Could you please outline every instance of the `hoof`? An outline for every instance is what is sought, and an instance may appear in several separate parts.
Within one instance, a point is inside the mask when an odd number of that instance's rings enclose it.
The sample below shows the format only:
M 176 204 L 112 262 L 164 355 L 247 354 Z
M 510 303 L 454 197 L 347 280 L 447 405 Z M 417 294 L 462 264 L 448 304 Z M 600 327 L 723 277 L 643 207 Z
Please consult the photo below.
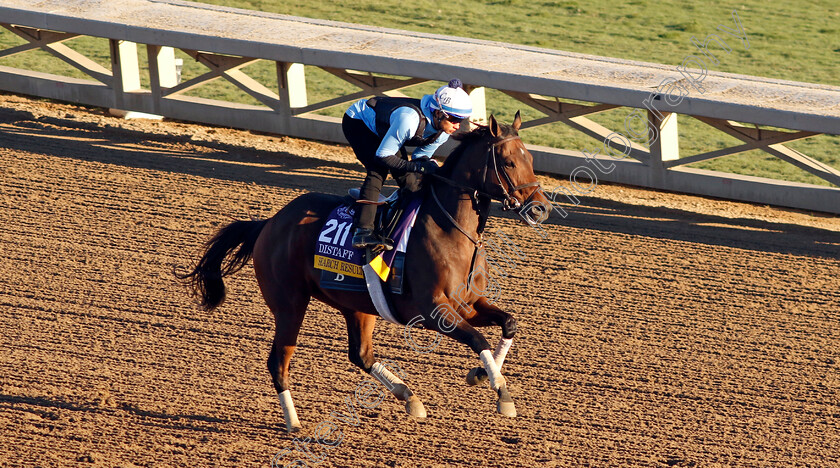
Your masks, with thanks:
M 503 387 L 498 390 L 499 398 L 497 404 L 497 412 L 502 415 L 508 417 L 516 417 L 517 414 L 514 403 L 506 387 Z
M 300 425 L 287 425 L 287 433 L 294 433 L 299 432 L 302 428 L 302 426 Z
M 483 368 L 477 367 L 469 371 L 466 377 L 466 381 L 469 386 L 473 386 L 487 382 L 489 380 L 486 372 Z
M 418 397 L 413 395 L 406 401 L 405 408 L 407 413 L 412 416 L 419 418 L 426 418 L 427 414 L 424 406 Z
M 505 401 L 499 400 L 497 403 L 497 412 L 504 416 L 513 418 L 517 416 L 517 412 L 513 401 Z

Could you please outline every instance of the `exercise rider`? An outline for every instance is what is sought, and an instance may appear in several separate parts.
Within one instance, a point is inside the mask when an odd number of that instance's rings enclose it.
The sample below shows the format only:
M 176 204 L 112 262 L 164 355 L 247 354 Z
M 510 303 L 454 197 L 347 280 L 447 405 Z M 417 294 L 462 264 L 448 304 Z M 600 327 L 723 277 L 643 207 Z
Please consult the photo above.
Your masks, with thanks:
M 373 231 L 377 205 L 365 202 L 376 202 L 389 171 L 402 188 L 411 191 L 419 190 L 418 174 L 432 174 L 438 166 L 431 158 L 438 147 L 448 140 L 449 136 L 459 129 L 461 122 L 469 117 L 472 111 L 472 104 L 459 79 L 454 79 L 445 86 L 440 87 L 434 94 L 424 96 L 420 99 L 381 97 L 360 100 L 352 105 L 345 113 L 342 123 L 342 129 L 357 158 L 365 167 L 367 174 L 362 185 L 354 223 L 353 247 L 362 248 L 380 245 L 387 249 L 393 248 L 387 240 Z M 406 146 L 416 147 L 409 159 L 406 150 Z

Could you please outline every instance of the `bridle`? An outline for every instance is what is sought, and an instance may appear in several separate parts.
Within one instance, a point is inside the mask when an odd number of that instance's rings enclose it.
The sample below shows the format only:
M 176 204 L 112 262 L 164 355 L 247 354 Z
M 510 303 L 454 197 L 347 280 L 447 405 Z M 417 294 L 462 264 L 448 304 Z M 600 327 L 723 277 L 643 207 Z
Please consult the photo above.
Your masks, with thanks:
M 511 136 L 492 143 L 488 152 L 488 161 L 484 167 L 484 173 L 482 178 L 486 187 L 486 175 L 490 160 L 492 160 L 494 172 L 499 182 L 498 186 L 502 189 L 503 195 L 503 199 L 501 199 L 503 206 L 503 211 L 520 208 L 522 205 L 512 194 L 524 188 L 533 187 L 537 187 L 540 185 L 537 181 L 515 186 L 514 185 L 507 171 L 503 167 L 500 173 L 498 163 L 498 159 L 496 155 L 496 148 L 502 144 L 514 140 L 520 140 L 520 136 Z M 502 178 L 500 175 L 504 176 L 505 181 L 510 188 L 510 193 L 501 182 Z M 526 205 L 530 202 L 536 191 L 535 189 L 525 201 Z
M 478 240 L 475 239 L 460 226 L 444 207 L 437 196 L 433 184 L 430 188 L 433 198 L 438 206 L 450 222 L 479 249 L 483 244 L 482 234 L 489 212 L 489 200 L 496 200 L 502 202 L 503 211 L 520 208 L 523 204 L 512 195 L 519 190 L 530 187 L 539 187 L 539 182 L 532 182 L 515 186 L 510 176 L 503 166 L 500 171 L 496 148 L 509 141 L 520 140 L 520 136 L 511 136 L 502 139 L 490 142 L 487 151 L 487 159 L 484 164 L 482 178 L 482 190 L 459 183 L 438 175 L 432 175 L 435 179 L 453 186 L 470 195 L 474 207 L 479 215 Z M 494 195 L 485 189 L 488 184 L 487 175 L 491 162 L 493 171 L 499 183 L 491 185 L 501 188 L 502 195 Z M 530 203 L 537 190 L 533 190 L 525 201 L 526 206 Z

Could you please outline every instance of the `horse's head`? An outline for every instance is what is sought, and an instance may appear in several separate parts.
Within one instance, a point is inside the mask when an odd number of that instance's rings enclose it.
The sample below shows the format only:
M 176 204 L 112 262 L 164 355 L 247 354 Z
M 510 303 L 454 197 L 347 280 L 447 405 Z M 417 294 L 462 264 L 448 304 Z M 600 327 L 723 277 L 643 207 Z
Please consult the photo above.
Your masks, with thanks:
M 542 220 L 547 214 L 546 208 L 552 205 L 541 190 L 534 173 L 533 158 L 517 134 L 522 122 L 518 111 L 511 126 L 500 124 L 491 114 L 489 126 L 478 128 L 466 134 L 454 138 L 461 140 L 461 145 L 455 150 L 447 161 L 441 174 L 461 184 L 475 189 L 479 193 L 502 202 L 503 210 L 520 209 L 520 213 L 527 222 L 532 223 L 536 220 Z

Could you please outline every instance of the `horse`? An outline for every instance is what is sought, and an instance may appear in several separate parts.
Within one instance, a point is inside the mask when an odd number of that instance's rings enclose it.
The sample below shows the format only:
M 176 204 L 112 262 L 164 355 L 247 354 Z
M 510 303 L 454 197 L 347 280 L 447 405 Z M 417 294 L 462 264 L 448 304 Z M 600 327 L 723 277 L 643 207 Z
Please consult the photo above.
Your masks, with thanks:
M 403 292 L 391 296 L 395 317 L 402 325 L 418 317 L 424 327 L 465 344 L 479 356 L 481 367 L 472 369 L 466 379 L 471 386 L 487 380 L 498 396 L 496 412 L 515 418 L 517 411 L 500 370 L 518 327 L 515 318 L 492 303 L 486 295 L 488 277 L 474 273 L 488 270 L 482 234 L 492 200 L 502 201 L 504 211 L 517 209 L 529 223 L 551 204 L 539 186 L 533 168 L 533 157 L 517 135 L 522 121 L 518 111 L 511 126 L 501 124 L 491 115 L 488 125 L 454 136 L 460 143 L 436 173 L 423 182 L 422 201 L 406 250 Z M 275 330 L 267 365 L 282 408 L 288 433 L 302 429 L 291 395 L 290 363 L 308 304 L 313 297 L 341 312 L 347 324 L 349 361 L 384 384 L 397 399 L 404 402 L 407 414 L 420 418 L 427 417 L 423 403 L 400 378 L 374 357 L 372 338 L 377 311 L 368 293 L 320 288 L 320 271 L 314 267 L 316 240 L 328 214 L 343 201 L 341 196 L 313 192 L 298 196 L 269 219 L 237 220 L 221 228 L 206 244 L 202 255 L 189 273 L 176 275 L 192 288 L 206 312 L 217 308 L 227 296 L 223 279 L 253 260 L 254 272 L 264 300 L 274 316 Z M 502 336 L 493 353 L 487 339 L 475 327 L 501 326 Z

